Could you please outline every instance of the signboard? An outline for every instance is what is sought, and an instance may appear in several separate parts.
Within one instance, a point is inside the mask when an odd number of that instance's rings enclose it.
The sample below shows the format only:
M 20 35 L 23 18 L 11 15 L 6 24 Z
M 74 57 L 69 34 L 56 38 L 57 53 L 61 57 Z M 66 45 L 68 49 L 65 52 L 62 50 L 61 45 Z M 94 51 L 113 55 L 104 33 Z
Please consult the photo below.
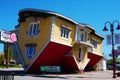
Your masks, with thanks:
M 112 36 L 111 35 L 107 35 L 106 37 L 107 43 L 108 45 L 112 44 Z
M 0 41 L 12 43 L 16 41 L 17 41 L 17 39 L 16 34 L 8 31 L 2 30 L 0 32 Z
M 113 38 L 114 40 L 115 45 L 116 44 L 120 44 L 120 34 L 114 34 Z M 112 36 L 113 35 L 109 34 L 106 36 L 107 42 L 107 44 L 110 45 L 112 44 Z
M 120 34 L 115 34 L 115 44 L 120 44 Z
M 61 70 L 60 66 L 41 66 L 40 69 L 41 72 L 61 72 Z

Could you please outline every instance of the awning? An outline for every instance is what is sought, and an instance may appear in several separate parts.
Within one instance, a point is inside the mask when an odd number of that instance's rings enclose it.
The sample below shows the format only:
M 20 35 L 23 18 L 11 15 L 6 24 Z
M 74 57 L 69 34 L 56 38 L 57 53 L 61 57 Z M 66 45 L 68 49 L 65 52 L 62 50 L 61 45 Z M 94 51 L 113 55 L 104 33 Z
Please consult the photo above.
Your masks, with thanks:
M 90 68 L 96 65 L 99 61 L 103 59 L 103 56 L 99 55 L 94 53 L 88 52 L 88 57 L 90 60 L 86 67 L 86 68 Z

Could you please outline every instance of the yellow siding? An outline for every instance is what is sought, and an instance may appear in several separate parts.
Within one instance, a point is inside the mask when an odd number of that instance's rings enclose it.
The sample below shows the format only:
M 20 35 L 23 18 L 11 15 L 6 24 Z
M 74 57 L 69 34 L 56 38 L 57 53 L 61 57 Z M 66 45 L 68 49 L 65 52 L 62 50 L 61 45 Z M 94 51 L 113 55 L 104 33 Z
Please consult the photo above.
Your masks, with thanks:
M 76 59 L 78 59 L 79 53 L 79 48 L 80 46 L 77 44 L 74 45 L 73 53 Z M 83 61 L 87 59 L 87 47 L 80 47 L 83 49 L 82 54 L 81 52 L 82 56 L 82 62 L 85 62 Z M 79 63 L 78 62 L 78 64 L 79 64 Z
M 75 25 L 69 22 L 59 18 L 56 18 L 56 22 L 54 26 L 53 27 L 53 36 L 52 40 L 56 42 L 57 42 L 67 45 L 72 45 L 72 43 L 75 39 L 75 33 L 76 29 L 75 31 Z M 69 39 L 65 39 L 60 37 L 60 33 L 61 25 L 63 25 L 71 29 L 70 39 L 69 37 Z
M 53 18 L 49 17 L 47 18 L 40 18 L 40 32 L 38 36 L 34 37 L 28 37 L 27 33 L 28 31 L 30 22 L 25 22 L 21 23 L 20 28 L 20 33 L 19 37 L 18 42 L 20 49 L 21 52 L 25 61 L 25 62 L 27 65 L 31 63 L 32 60 L 33 62 L 33 60 L 42 49 L 49 40 L 50 36 L 51 23 L 51 19 Z M 37 44 L 36 51 L 36 55 L 34 55 L 34 56 L 31 60 L 27 60 L 29 59 L 25 56 L 25 44 L 30 44 L 28 43 L 33 43 Z
M 89 43 L 91 39 L 93 39 L 98 42 L 97 49 L 93 48 L 93 53 L 95 53 L 99 55 L 102 55 L 102 39 L 99 37 L 93 34 L 90 34 L 89 37 Z

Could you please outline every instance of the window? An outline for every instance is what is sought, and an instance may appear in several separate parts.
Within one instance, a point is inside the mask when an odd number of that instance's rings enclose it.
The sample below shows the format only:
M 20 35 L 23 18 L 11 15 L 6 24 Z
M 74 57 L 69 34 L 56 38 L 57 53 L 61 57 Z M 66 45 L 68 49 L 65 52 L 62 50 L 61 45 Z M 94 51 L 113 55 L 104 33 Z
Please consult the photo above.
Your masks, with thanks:
M 79 30 L 77 34 L 78 35 L 77 38 L 78 41 L 84 41 L 85 35 L 85 33 L 84 32 Z
M 62 38 L 69 39 L 70 35 L 71 29 L 70 29 L 66 27 L 61 26 L 61 31 L 60 35 Z
M 82 60 L 82 50 L 83 49 L 79 48 L 78 59 L 79 62 L 83 61 Z
M 36 45 L 34 44 L 27 44 L 26 47 L 26 55 L 28 58 L 29 59 L 30 59 L 35 55 L 36 51 Z
M 38 36 L 39 30 L 39 23 L 31 23 L 29 27 L 28 34 L 30 36 Z
M 92 39 L 91 39 L 90 43 L 92 44 L 95 49 L 97 49 L 97 46 L 98 42 Z

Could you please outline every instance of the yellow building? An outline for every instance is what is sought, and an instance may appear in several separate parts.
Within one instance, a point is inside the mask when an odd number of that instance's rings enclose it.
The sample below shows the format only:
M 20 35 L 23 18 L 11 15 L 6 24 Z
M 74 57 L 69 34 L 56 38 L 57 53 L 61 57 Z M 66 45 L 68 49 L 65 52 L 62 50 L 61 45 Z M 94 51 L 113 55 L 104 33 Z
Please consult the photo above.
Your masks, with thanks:
M 19 20 L 18 18 L 19 25 L 18 42 L 16 43 L 15 44 L 17 48 L 18 53 L 26 72 L 33 73 L 39 73 L 40 71 L 40 67 L 45 66 L 59 66 L 61 67 L 61 71 L 66 72 L 79 71 L 83 71 L 86 67 L 88 70 L 88 68 L 96 66 L 98 63 L 103 57 L 101 53 L 102 53 L 102 43 L 103 37 L 97 34 L 93 28 L 88 25 L 84 24 L 81 24 L 69 18 L 55 12 L 51 11 L 34 9 L 27 8 L 19 11 Z

